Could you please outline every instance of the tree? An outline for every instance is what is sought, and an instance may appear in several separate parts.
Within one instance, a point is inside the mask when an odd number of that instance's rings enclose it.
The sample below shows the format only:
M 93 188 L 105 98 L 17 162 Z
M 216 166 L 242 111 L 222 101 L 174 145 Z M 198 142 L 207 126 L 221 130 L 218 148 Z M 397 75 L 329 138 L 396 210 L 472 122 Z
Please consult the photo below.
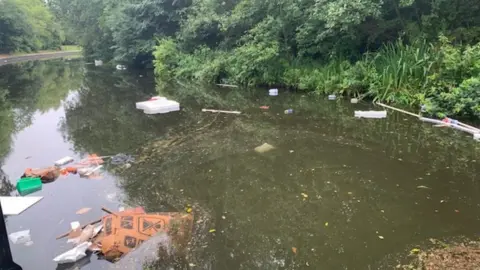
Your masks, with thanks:
M 33 36 L 32 30 L 27 22 L 28 14 L 18 6 L 14 0 L 5 0 L 0 2 L 0 53 L 9 53 L 18 50 L 22 50 L 29 51 L 30 49 L 29 38 Z
M 35 51 L 43 49 L 58 49 L 63 41 L 63 32 L 42 0 L 5 0 L 0 2 L 0 52 L 7 53 L 18 51 Z

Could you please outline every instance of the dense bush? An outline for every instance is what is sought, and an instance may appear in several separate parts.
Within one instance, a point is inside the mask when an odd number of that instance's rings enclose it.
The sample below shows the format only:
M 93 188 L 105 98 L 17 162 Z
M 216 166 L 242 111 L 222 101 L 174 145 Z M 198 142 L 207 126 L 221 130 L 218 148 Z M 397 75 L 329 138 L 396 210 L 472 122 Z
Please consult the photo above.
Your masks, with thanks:
M 19 51 L 30 52 L 45 49 L 59 49 L 64 39 L 64 35 L 62 29 L 56 22 L 52 14 L 42 0 L 2 0 L 0 3 L 0 53 L 9 53 Z
M 280 0 L 274 1 L 248 0 L 50 0 L 49 5 L 59 7 L 76 31 L 87 54 L 93 57 L 133 64 L 148 65 L 153 58 L 159 83 L 174 80 L 190 80 L 206 83 L 222 82 L 243 85 L 282 85 L 287 87 L 320 93 L 336 93 L 350 96 L 355 95 L 388 102 L 410 105 L 426 104 L 431 113 L 476 115 L 474 106 L 458 104 L 470 102 L 469 96 L 474 93 L 475 78 L 478 78 L 478 47 L 480 28 L 480 7 L 477 0 L 357 0 Z
M 480 116 L 480 44 L 469 46 L 453 45 L 442 35 L 436 46 L 426 42 L 418 42 L 408 45 L 400 40 L 387 44 L 376 53 L 366 53 L 356 63 L 336 58 L 324 65 L 317 63 L 292 63 L 280 56 L 278 44 L 272 43 L 251 42 L 239 47 L 230 53 L 216 51 L 203 47 L 191 53 L 185 53 L 178 49 L 178 45 L 173 39 L 161 40 L 155 51 L 155 70 L 159 79 L 167 81 L 173 78 L 180 80 L 191 80 L 208 83 L 225 82 L 246 85 L 272 85 L 279 84 L 292 88 L 326 94 L 334 93 L 341 95 L 366 97 L 379 101 L 410 105 L 425 105 L 429 112 L 440 116 L 449 115 Z

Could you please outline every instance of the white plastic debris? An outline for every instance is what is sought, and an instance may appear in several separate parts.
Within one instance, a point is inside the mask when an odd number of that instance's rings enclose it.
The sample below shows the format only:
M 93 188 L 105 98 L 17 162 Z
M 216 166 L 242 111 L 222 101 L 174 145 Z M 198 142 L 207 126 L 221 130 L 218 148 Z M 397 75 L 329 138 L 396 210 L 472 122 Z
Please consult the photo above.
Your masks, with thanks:
M 144 109 L 144 113 L 147 114 L 160 114 L 167 113 L 180 110 L 180 104 L 177 102 L 169 100 L 158 100 L 158 101 L 150 103 L 149 102 L 146 106 L 145 104 L 146 109 Z
M 30 230 L 23 230 L 25 231 L 20 231 L 12 233 L 9 234 L 8 237 L 13 244 L 26 244 L 30 242 L 31 242 Z
M 69 156 L 65 156 L 67 157 L 64 157 L 58 160 L 54 163 L 56 167 L 57 166 L 61 166 L 65 165 L 74 161 L 75 160 L 71 157 Z
M 358 118 L 386 118 L 387 116 L 387 112 L 385 111 L 355 111 L 354 116 Z
M 255 148 L 254 150 L 259 153 L 264 153 L 272 150 L 276 148 L 275 147 L 267 143 L 265 143 Z
M 102 66 L 103 65 L 103 61 L 101 60 L 94 60 L 95 66 Z
M 85 176 L 89 176 L 90 175 L 94 172 L 102 168 L 103 166 L 104 165 L 100 165 L 92 169 L 86 173 L 85 172 Z
M 0 201 L 4 215 L 17 215 L 21 213 L 26 210 L 26 209 L 39 202 L 44 197 L 0 197 Z
M 336 100 L 336 95 L 333 94 L 328 96 L 328 100 Z
M 143 110 L 147 109 L 146 105 L 153 102 L 157 102 L 159 100 L 167 100 L 167 98 L 158 96 L 154 96 L 156 97 L 153 97 L 147 101 L 139 102 L 136 103 L 136 108 L 139 109 Z
M 127 69 L 125 65 L 116 65 L 116 69 L 119 70 L 126 70 Z
M 83 243 L 87 241 L 91 238 L 93 237 L 94 231 L 94 227 L 91 225 L 86 225 L 88 226 L 84 228 L 78 237 L 72 238 L 67 240 L 67 243 L 73 243 L 74 245 L 78 245 Z
M 94 228 L 94 232 L 93 237 L 95 237 L 103 228 L 103 224 L 99 225 Z
M 352 104 L 357 104 L 358 103 L 358 99 L 356 98 L 352 98 L 351 101 Z
M 80 168 L 76 170 L 78 171 L 77 172 L 82 178 L 82 176 L 86 176 L 86 174 L 90 172 L 93 169 L 91 168 Z
M 202 112 L 207 112 L 218 113 L 235 114 L 241 114 L 241 112 L 239 111 L 228 111 L 222 110 L 206 109 L 202 109 Z
M 269 91 L 269 95 L 272 96 L 278 96 L 278 89 L 270 89 Z
M 178 102 L 170 100 L 164 97 L 162 97 L 156 96 L 158 97 L 154 97 L 147 101 L 141 102 L 137 102 L 136 104 L 136 108 L 139 109 L 144 110 L 145 115 L 146 114 L 152 114 L 167 113 L 180 110 L 180 105 Z
M 53 261 L 60 264 L 67 263 L 73 263 L 86 256 L 86 253 L 85 253 L 88 248 L 92 243 L 90 242 L 85 242 L 66 252 L 59 255 L 53 259 Z
M 77 221 L 73 221 L 75 222 L 71 222 L 71 228 L 72 230 L 76 230 L 76 229 L 80 228 L 80 223 Z

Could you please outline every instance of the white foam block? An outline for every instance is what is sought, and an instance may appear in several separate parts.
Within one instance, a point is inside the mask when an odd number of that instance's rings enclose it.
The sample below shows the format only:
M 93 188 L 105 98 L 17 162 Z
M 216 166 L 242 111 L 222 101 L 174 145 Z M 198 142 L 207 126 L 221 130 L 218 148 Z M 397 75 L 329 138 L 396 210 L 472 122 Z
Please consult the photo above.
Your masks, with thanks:
M 147 109 L 146 105 L 157 102 L 161 102 L 162 101 L 167 100 L 167 98 L 158 96 L 154 96 L 156 97 L 152 97 L 152 99 L 147 101 L 139 102 L 136 103 L 136 108 L 139 109 L 143 110 Z
M 180 104 L 177 102 L 169 100 L 162 100 L 164 101 L 159 101 L 154 103 L 150 103 L 144 106 L 144 113 L 147 114 L 151 114 L 166 113 L 174 111 L 179 111 L 180 109 Z
M 0 201 L 4 215 L 17 215 L 21 213 L 33 205 L 39 202 L 44 197 L 0 197 Z

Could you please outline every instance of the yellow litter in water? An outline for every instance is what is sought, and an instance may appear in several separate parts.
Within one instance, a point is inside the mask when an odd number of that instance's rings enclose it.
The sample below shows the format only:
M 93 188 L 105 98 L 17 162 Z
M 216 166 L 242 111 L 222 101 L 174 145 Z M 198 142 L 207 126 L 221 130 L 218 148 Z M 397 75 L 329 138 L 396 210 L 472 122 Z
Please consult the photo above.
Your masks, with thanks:
M 264 143 L 264 144 L 255 148 L 254 150 L 259 153 L 264 153 L 272 150 L 276 148 L 275 147 L 267 143 Z
M 410 254 L 416 254 L 420 252 L 421 250 L 417 248 L 413 248 L 410 252 Z

